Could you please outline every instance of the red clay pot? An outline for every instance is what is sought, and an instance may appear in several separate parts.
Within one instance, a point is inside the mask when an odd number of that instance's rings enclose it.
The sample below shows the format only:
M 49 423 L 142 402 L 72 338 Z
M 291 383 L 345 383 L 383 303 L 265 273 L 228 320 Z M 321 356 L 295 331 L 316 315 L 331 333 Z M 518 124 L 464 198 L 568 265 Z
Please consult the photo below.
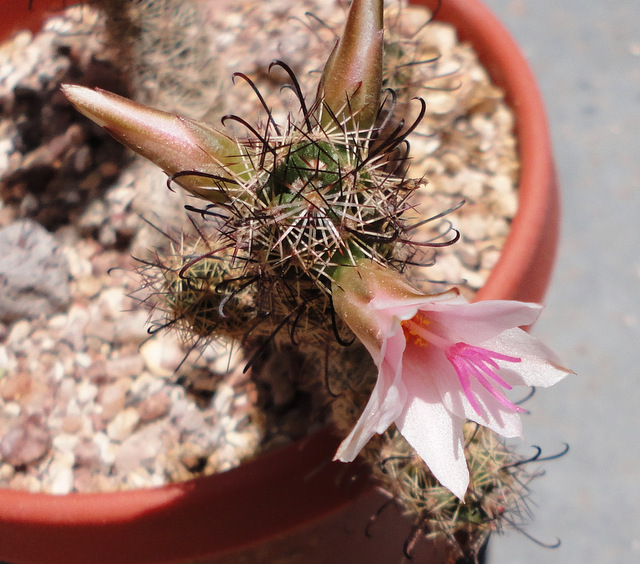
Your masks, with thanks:
M 401 561 L 403 544 L 410 532 L 410 524 L 399 517 L 394 507 L 385 508 L 369 527 L 370 538 L 365 533 L 370 519 L 383 506 L 385 499 L 373 489 L 363 466 L 330 462 L 339 441 L 324 431 L 223 474 L 159 488 L 116 493 L 52 495 L 0 490 L 0 560 L 16 564 L 72 564 L 76 563 L 127 564 L 188 562 L 235 563 L 385 563 Z M 505 89 L 508 101 L 515 111 L 521 160 L 520 206 L 500 260 L 477 298 L 540 301 L 548 284 L 557 240 L 559 211 L 557 187 L 544 108 L 534 77 L 512 38 L 487 8 L 477 0 L 443 0 L 437 19 L 454 23 L 462 39 L 471 41 L 494 81 Z M 63 1 L 32 0 L 33 11 L 28 10 L 29 0 L 1 0 L 0 39 L 18 28 L 38 29 L 44 16 L 63 7 Z M 444 562 L 447 558 L 441 547 L 423 546 L 415 561 Z M 437 0 L 414 1 L 434 8 Z

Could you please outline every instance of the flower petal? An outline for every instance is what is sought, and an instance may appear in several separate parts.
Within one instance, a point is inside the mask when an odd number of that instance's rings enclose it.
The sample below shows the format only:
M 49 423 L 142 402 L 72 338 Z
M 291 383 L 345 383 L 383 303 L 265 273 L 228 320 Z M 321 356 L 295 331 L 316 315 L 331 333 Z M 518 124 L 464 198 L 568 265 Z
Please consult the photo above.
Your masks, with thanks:
M 355 459 L 358 454 L 367 443 L 376 433 L 381 434 L 397 419 L 403 409 L 406 399 L 406 389 L 402 379 L 402 359 L 405 343 L 403 335 L 399 333 L 394 337 L 386 340 L 379 356 L 378 373 L 378 379 L 367 404 L 353 429 L 340 445 L 333 459 L 349 462 Z
M 469 472 L 464 454 L 464 441 L 462 429 L 463 421 L 454 415 L 442 404 L 437 390 L 424 385 L 424 380 L 419 377 L 405 378 L 408 401 L 404 411 L 396 421 L 397 428 L 424 461 L 438 481 L 460 499 L 463 499 L 469 483 Z
M 500 374 L 509 384 L 545 387 L 552 386 L 573 372 L 563 366 L 557 355 L 542 343 L 521 329 L 516 328 L 505 331 L 497 337 L 487 342 L 483 345 L 498 353 L 518 356 L 522 361 L 516 365 L 512 365 L 498 361 L 501 367 Z
M 480 409 L 480 415 L 475 409 L 464 393 L 456 372 L 444 353 L 433 347 L 428 350 L 421 351 L 417 348 L 408 346 L 404 358 L 404 379 L 407 386 L 407 398 L 412 396 L 406 380 L 406 374 L 416 374 L 415 379 L 421 379 L 424 386 L 437 391 L 439 402 L 456 417 L 463 419 L 469 419 L 489 428 L 505 437 L 522 437 L 520 414 L 506 407 L 475 381 L 471 380 L 471 387 L 473 395 Z M 500 377 L 504 377 L 502 368 L 499 373 Z
M 494 431 L 504 437 L 509 438 L 522 437 L 522 426 L 519 412 L 511 409 L 503 404 L 477 382 L 471 381 L 473 395 L 480 409 L 479 414 L 461 390 L 452 390 L 449 385 L 442 382 L 442 378 L 438 378 L 438 388 L 442 395 L 442 402 L 448 410 L 459 417 L 471 420 Z
M 539 304 L 502 300 L 483 301 L 471 303 L 455 303 L 449 300 L 433 302 L 420 309 L 433 321 L 437 321 L 444 331 L 444 336 L 455 342 L 460 341 L 477 345 L 495 337 L 504 331 L 517 327 L 531 324 L 537 319 L 542 309 Z

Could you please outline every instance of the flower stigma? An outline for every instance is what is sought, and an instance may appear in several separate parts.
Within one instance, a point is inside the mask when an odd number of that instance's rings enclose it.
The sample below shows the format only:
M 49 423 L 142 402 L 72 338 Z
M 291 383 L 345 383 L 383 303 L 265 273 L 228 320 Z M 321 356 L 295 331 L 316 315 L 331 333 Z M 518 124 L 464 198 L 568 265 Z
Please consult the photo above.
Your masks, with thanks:
M 526 412 L 526 410 L 508 400 L 503 393 L 496 388 L 495 384 L 504 389 L 511 391 L 512 387 L 496 373 L 501 369 L 496 360 L 507 362 L 517 363 L 522 362 L 520 358 L 497 353 L 491 350 L 461 342 L 454 343 L 427 328 L 432 322 L 419 311 L 412 319 L 400 322 L 408 344 L 424 348 L 431 344 L 444 351 L 446 358 L 455 370 L 465 395 L 478 415 L 483 416 L 483 411 L 474 394 L 471 385 L 473 378 L 504 406 L 516 412 Z

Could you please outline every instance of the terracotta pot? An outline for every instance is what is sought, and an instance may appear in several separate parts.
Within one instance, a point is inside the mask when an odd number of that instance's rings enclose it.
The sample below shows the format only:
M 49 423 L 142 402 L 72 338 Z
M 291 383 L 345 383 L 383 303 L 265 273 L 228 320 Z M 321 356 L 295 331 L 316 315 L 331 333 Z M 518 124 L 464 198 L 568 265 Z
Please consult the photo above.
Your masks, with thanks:
M 225 473 L 180 484 L 128 492 L 57 496 L 0 489 L 0 560 L 18 564 L 47 564 L 86 562 L 108 564 L 190 562 L 386 563 L 399 561 L 411 524 L 401 519 L 393 506 L 382 510 L 366 532 L 370 518 L 383 507 L 385 499 L 373 489 L 362 466 L 330 462 L 338 442 L 327 430 Z M 558 232 L 558 198 L 545 113 L 535 80 L 512 38 L 479 0 L 443 0 L 438 19 L 454 23 L 462 39 L 472 42 L 495 82 L 506 90 L 509 103 L 515 110 L 522 167 L 520 206 L 501 258 L 478 297 L 541 301 L 549 280 Z M 28 12 L 29 0 L 0 0 L 3 15 L 0 26 L 3 37 L 19 28 L 37 29 L 46 13 L 61 8 L 62 1 L 33 0 L 34 11 Z M 441 547 L 423 546 L 415 561 L 441 562 L 447 559 Z M 437 0 L 415 1 L 433 8 Z

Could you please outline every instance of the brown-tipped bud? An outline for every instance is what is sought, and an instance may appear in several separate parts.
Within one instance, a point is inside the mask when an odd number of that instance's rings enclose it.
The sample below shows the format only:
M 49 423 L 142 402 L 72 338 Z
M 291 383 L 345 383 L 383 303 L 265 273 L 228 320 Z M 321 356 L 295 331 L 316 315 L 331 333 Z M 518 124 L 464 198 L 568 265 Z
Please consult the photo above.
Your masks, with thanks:
M 242 173 L 242 161 L 236 141 L 207 124 L 150 108 L 107 91 L 72 85 L 62 85 L 62 91 L 78 111 L 104 128 L 117 140 L 135 152 L 150 160 L 169 175 L 189 171 L 211 175 L 215 178 L 194 174 L 180 175 L 175 182 L 195 196 L 214 202 L 226 201 L 228 190 L 234 190 L 234 173 Z
M 377 114 L 381 96 L 383 63 L 383 0 L 353 0 L 342 37 L 332 52 L 326 64 L 318 87 L 317 100 L 319 107 L 321 125 L 326 126 L 336 119 L 349 130 L 366 129 L 373 127 Z

